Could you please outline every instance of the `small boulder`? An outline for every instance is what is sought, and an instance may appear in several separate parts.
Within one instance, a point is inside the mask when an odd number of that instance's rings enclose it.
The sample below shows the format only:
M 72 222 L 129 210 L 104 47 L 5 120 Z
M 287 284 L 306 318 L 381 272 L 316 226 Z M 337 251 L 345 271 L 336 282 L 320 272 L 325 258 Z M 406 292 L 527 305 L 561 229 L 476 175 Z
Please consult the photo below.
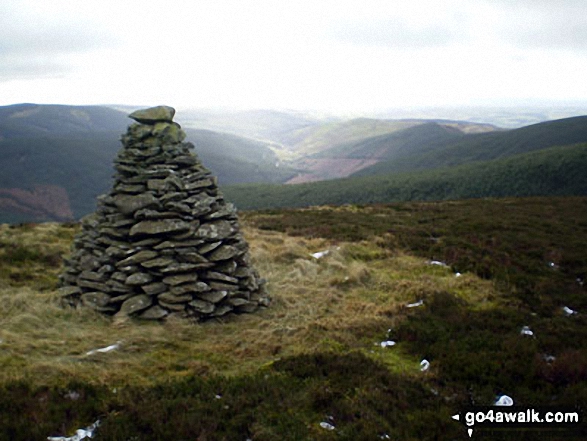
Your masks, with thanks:
M 152 125 L 158 122 L 171 122 L 175 114 L 175 109 L 169 106 L 162 106 L 164 105 L 138 110 L 130 114 L 129 117 L 140 123 L 145 124 Z

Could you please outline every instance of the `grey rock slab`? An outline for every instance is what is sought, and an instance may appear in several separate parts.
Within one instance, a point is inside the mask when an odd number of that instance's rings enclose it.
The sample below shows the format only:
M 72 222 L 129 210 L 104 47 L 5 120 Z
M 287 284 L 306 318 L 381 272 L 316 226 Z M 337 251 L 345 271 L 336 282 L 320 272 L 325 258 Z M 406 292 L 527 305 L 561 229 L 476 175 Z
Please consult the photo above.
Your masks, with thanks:
M 83 270 L 79 275 L 79 278 L 87 280 L 95 281 L 100 282 L 105 281 L 108 279 L 108 275 L 104 273 L 96 272 L 87 270 Z
M 127 292 L 132 291 L 132 288 L 122 282 L 125 282 L 112 279 L 111 279 L 104 283 L 106 283 L 109 287 L 111 292 L 112 291 L 123 292 Z
M 139 241 L 133 242 L 134 247 L 151 247 L 154 245 L 161 243 L 161 238 L 155 237 L 151 237 L 153 238 L 147 238 Z
M 246 304 L 242 304 L 234 307 L 237 312 L 247 313 L 251 313 L 254 312 L 259 309 L 259 304 L 258 304 L 254 302 L 247 302 Z
M 159 305 L 153 305 L 138 315 L 139 318 L 149 320 L 159 320 L 165 318 L 169 313 L 168 311 Z
M 231 284 L 218 282 L 214 281 L 209 281 L 208 284 L 213 290 L 222 291 L 237 291 L 239 290 L 239 286 Z
M 64 273 L 59 276 L 60 280 L 64 283 L 71 285 L 75 285 L 77 282 L 77 276 L 69 273 Z
M 217 307 L 214 312 L 209 316 L 213 317 L 219 317 L 224 315 L 232 311 L 232 306 L 228 305 L 222 305 L 218 307 Z
M 188 191 L 192 191 L 205 188 L 210 187 L 214 185 L 214 181 L 210 178 L 205 178 L 189 183 L 185 184 L 185 189 Z M 196 160 L 195 157 L 191 157 L 195 163 Z M 182 157 L 184 158 L 188 158 L 187 155 L 186 157 Z M 177 161 L 178 158 L 174 159 Z
M 130 236 L 132 237 L 138 235 L 156 235 L 173 233 L 184 232 L 190 230 L 190 223 L 181 220 L 169 219 L 162 219 L 164 220 L 150 221 L 142 221 L 135 225 L 130 230 Z
M 165 204 L 166 203 L 172 201 L 180 201 L 186 199 L 187 195 L 187 193 L 183 192 L 168 192 L 160 197 L 160 201 Z
M 173 259 L 168 257 L 157 257 L 157 258 L 150 260 L 142 262 L 141 261 L 141 266 L 151 269 L 152 268 L 162 268 L 167 267 L 176 263 L 177 262 Z
M 158 303 L 163 307 L 171 311 L 175 312 L 179 312 L 184 311 L 186 307 L 186 303 L 172 303 L 161 301 Z
M 211 261 L 215 262 L 216 261 L 221 261 L 230 259 L 242 253 L 239 249 L 233 246 L 228 245 L 224 245 L 211 252 L 207 257 Z
M 211 240 L 225 239 L 237 231 L 230 222 L 222 220 L 219 221 L 211 222 L 200 225 L 200 226 L 196 232 L 196 237 Z
M 111 279 L 116 281 L 123 282 L 125 281 L 128 276 L 129 275 L 122 272 L 118 271 L 111 275 Z
M 198 264 L 182 263 L 175 263 L 173 264 L 168 266 L 160 270 L 162 274 L 170 274 L 179 273 L 190 272 L 198 268 Z
M 196 252 L 190 252 L 186 253 L 178 253 L 178 260 L 179 258 L 182 262 L 191 263 L 207 263 L 208 261 L 207 259 Z
M 162 105 L 149 108 L 138 110 L 132 113 L 128 116 L 138 122 L 144 124 L 152 125 L 155 123 L 162 121 L 167 122 L 171 122 L 175 114 L 175 108 L 168 106 Z
M 112 228 L 107 226 L 103 226 L 99 228 L 99 232 L 102 236 L 106 235 L 117 239 L 126 239 L 128 235 L 129 231 L 129 229 L 125 227 Z
M 171 303 L 186 303 L 193 299 L 192 298 L 191 294 L 188 293 L 183 295 L 176 295 L 170 292 L 166 292 L 162 293 L 157 296 L 158 301 L 162 302 Z
M 199 281 L 200 282 L 179 285 L 171 288 L 169 291 L 175 295 L 182 295 L 188 293 L 200 293 L 205 292 L 210 290 L 210 287 L 206 283 Z
M 205 314 L 209 314 L 213 312 L 215 308 L 214 304 L 203 300 L 195 299 L 190 301 L 188 304 L 190 306 L 195 310 L 201 313 Z
M 153 278 L 150 274 L 144 273 L 134 273 L 127 277 L 125 284 L 133 286 L 136 286 L 148 284 L 153 280 Z
M 182 142 L 186 137 L 185 133 L 177 123 L 159 122 L 154 125 L 152 133 L 156 137 L 161 139 L 165 143 L 169 143 L 176 144 Z
M 139 294 L 130 298 L 122 303 L 119 314 L 124 315 L 130 315 L 143 310 L 151 306 L 153 301 L 151 297 L 143 294 Z
M 119 267 L 135 264 L 150 260 L 158 256 L 158 252 L 147 250 L 142 250 L 116 263 L 116 266 Z
M 78 295 L 81 293 L 81 289 L 79 287 L 75 286 L 64 286 L 60 288 L 59 287 L 59 292 L 60 296 L 65 297 Z
M 187 219 L 192 225 L 192 226 L 189 231 L 182 233 L 177 233 L 172 235 L 172 238 L 177 241 L 189 240 L 193 239 L 195 231 L 199 222 L 192 219 Z
M 117 296 L 111 297 L 109 304 L 112 304 L 121 303 L 136 295 L 135 293 L 125 293 L 127 294 L 122 294 Z
M 189 154 L 177 156 L 169 160 L 169 163 L 174 164 L 185 166 L 191 166 L 197 163 L 198 159 L 194 155 Z M 186 190 L 192 190 L 200 187 L 192 187 L 193 184 L 186 184 L 185 186 Z M 212 185 L 212 181 L 209 185 L 203 185 L 203 187 L 208 187 L 206 186 Z
M 108 285 L 102 282 L 98 282 L 82 279 L 78 279 L 77 282 L 77 286 L 92 289 L 98 291 L 108 291 L 109 289 Z
M 159 200 L 149 193 L 146 193 L 138 195 L 129 195 L 119 194 L 114 197 L 114 203 L 121 213 L 129 215 L 134 213 L 136 211 L 145 208 L 156 208 L 160 206 Z
M 170 219 L 177 218 L 178 216 L 177 212 L 167 211 L 160 211 L 148 209 L 137 210 L 134 214 L 134 220 L 149 220 Z
M 106 307 L 110 301 L 111 297 L 107 294 L 103 292 L 88 292 L 81 295 L 81 299 L 83 304 L 92 308 L 101 307 Z
M 238 279 L 219 272 L 213 271 L 209 271 L 207 272 L 206 273 L 206 278 L 209 279 L 216 280 L 233 284 L 237 284 L 239 280 Z
M 79 263 L 79 269 L 84 270 L 92 270 L 97 269 L 101 267 L 101 263 L 99 259 L 95 256 L 91 255 L 85 255 L 80 258 Z
M 129 160 L 134 162 L 138 159 L 151 157 L 157 155 L 161 152 L 161 148 L 158 146 L 148 146 L 144 148 L 134 149 L 130 149 L 125 152 L 130 155 L 137 157 L 135 158 L 130 157 Z
M 184 203 L 180 202 L 169 202 L 165 204 L 165 208 L 172 211 L 183 212 L 181 213 L 191 214 L 192 208 L 188 205 Z
M 212 242 L 205 244 L 198 248 L 198 250 L 201 254 L 205 254 L 215 249 L 221 245 L 223 241 L 215 241 L 217 242 Z
M 236 276 L 235 273 L 237 266 L 236 262 L 232 261 L 227 261 L 221 264 L 217 265 L 216 264 L 215 270 L 222 273 L 232 276 Z
M 114 187 L 114 191 L 121 193 L 135 194 L 139 194 L 144 192 L 146 188 L 145 187 L 144 185 L 136 184 L 119 184 Z
M 165 283 L 159 282 L 156 282 L 145 285 L 142 285 L 141 288 L 147 295 L 155 295 L 160 294 L 164 292 L 169 288 Z
M 227 291 L 209 291 L 198 294 L 197 296 L 199 299 L 213 303 L 217 303 L 227 297 L 228 293 Z
M 165 179 L 151 179 L 147 181 L 147 187 L 149 190 L 160 191 L 165 191 L 168 187 L 168 181 Z
M 198 275 L 195 273 L 190 273 L 186 274 L 182 274 L 169 276 L 163 279 L 163 283 L 170 285 L 178 285 L 186 283 L 195 282 L 198 280 Z
M 202 240 L 197 240 L 181 241 L 165 241 L 154 247 L 155 250 L 169 249 L 182 248 L 199 246 L 203 243 Z
M 151 135 L 153 129 L 151 126 L 138 123 L 132 123 L 128 128 L 127 132 L 132 139 L 141 140 Z

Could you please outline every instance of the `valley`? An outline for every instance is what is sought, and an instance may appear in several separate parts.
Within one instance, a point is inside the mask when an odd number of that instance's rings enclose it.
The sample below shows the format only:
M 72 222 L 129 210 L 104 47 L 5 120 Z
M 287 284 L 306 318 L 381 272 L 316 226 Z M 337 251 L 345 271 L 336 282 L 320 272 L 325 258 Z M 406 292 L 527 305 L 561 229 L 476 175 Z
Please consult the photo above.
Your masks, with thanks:
M 522 127 L 506 129 L 487 123 L 437 119 L 387 119 L 347 117 L 297 112 L 262 110 L 252 111 L 188 110 L 177 119 L 184 126 L 195 153 L 218 178 L 221 186 L 241 209 L 329 204 L 362 203 L 500 196 L 583 195 L 586 188 L 577 172 L 583 165 L 583 143 L 587 142 L 587 117 L 580 116 L 542 122 Z M 10 223 L 78 219 L 94 210 L 96 197 L 106 192 L 111 184 L 112 162 L 120 148 L 119 137 L 130 122 L 126 116 L 132 106 L 75 106 L 21 104 L 0 107 L 0 148 L 4 154 L 0 166 L 0 221 Z M 41 189 L 50 189 L 60 202 L 51 210 L 33 195 Z M 530 181 L 538 176 L 529 170 L 548 169 L 550 178 L 541 183 Z

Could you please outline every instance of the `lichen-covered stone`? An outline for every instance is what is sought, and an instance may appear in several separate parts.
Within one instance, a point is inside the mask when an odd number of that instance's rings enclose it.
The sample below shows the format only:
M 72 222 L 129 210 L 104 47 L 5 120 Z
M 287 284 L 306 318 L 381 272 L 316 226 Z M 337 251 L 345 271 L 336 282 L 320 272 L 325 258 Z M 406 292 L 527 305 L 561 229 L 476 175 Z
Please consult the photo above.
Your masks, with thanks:
M 153 280 L 153 276 L 147 273 L 134 273 L 127 277 L 125 281 L 126 286 L 127 285 L 144 285 L 149 283 Z
M 88 292 L 81 295 L 81 299 L 83 304 L 92 308 L 101 307 L 105 307 L 109 303 L 111 298 L 108 294 L 101 292 Z
M 197 273 L 188 273 L 186 274 L 182 274 L 170 276 L 163 278 L 163 283 L 170 285 L 179 285 L 184 283 L 195 282 L 199 279 Z
M 150 193 L 144 193 L 139 195 L 133 195 L 119 194 L 114 197 L 113 201 L 116 206 L 121 213 L 126 215 L 134 213 L 135 211 L 149 207 L 154 208 L 160 205 L 159 201 Z
M 176 219 L 163 219 L 165 220 L 151 221 L 142 221 L 134 225 L 130 230 L 130 236 L 143 235 L 160 235 L 170 233 L 184 232 L 190 230 L 190 223 Z
M 138 110 L 130 114 L 129 117 L 140 123 L 151 125 L 160 121 L 167 122 L 171 122 L 175 114 L 175 109 L 169 106 L 158 106 L 149 108 Z
M 154 305 L 138 315 L 139 318 L 147 320 L 159 320 L 165 318 L 169 313 L 167 310 L 159 305 Z
M 151 306 L 152 302 L 152 298 L 148 296 L 143 294 L 139 294 L 130 298 L 122 303 L 119 314 L 124 315 L 131 315 L 143 310 Z

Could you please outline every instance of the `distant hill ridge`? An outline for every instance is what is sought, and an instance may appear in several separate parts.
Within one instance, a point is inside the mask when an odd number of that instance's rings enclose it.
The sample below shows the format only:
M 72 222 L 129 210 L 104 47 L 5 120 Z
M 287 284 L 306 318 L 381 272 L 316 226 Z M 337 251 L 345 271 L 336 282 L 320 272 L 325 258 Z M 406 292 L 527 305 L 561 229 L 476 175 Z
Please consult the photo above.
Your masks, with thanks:
M 200 159 L 218 178 L 221 186 L 245 183 L 292 183 L 349 177 L 366 178 L 374 176 L 373 181 L 357 179 L 319 183 L 315 186 L 284 189 L 277 187 L 249 186 L 243 200 L 238 190 L 228 189 L 243 207 L 267 206 L 262 195 L 277 195 L 272 203 L 302 205 L 309 203 L 343 203 L 370 198 L 365 195 L 382 193 L 371 186 L 396 188 L 391 192 L 402 193 L 400 199 L 462 197 L 489 194 L 485 191 L 470 192 L 459 183 L 457 191 L 450 190 L 437 179 L 451 176 L 477 189 L 478 182 L 465 176 L 468 165 L 478 164 L 477 180 L 494 181 L 488 172 L 501 173 L 506 165 L 492 162 L 512 157 L 513 162 L 508 167 L 515 169 L 518 182 L 515 187 L 511 178 L 504 180 L 508 196 L 522 194 L 533 185 L 523 183 L 532 176 L 521 172 L 520 164 L 537 169 L 550 167 L 545 161 L 555 161 L 559 153 L 566 161 L 556 169 L 561 173 L 574 173 L 577 164 L 582 164 L 581 148 L 557 150 L 555 147 L 587 142 L 587 115 L 545 122 L 511 130 L 503 130 L 491 125 L 448 120 L 389 120 L 366 118 L 345 119 L 286 112 L 263 111 L 222 113 L 201 113 L 187 111 L 176 118 L 186 131 Z M 104 106 L 84 106 L 17 104 L 0 108 L 0 222 L 15 222 L 76 219 L 94 210 L 96 197 L 111 186 L 112 162 L 120 148 L 119 138 L 130 122 L 127 113 Z M 582 187 L 549 177 L 548 185 L 533 187 L 538 194 L 582 193 Z M 420 188 L 424 181 L 437 185 L 423 192 L 409 189 Z M 552 148 L 551 152 L 540 156 L 541 150 Z M 338 196 L 324 196 L 327 189 Z M 243 136 L 232 133 L 241 127 Z M 523 159 L 522 154 L 537 154 Z M 408 178 L 407 172 L 419 172 Z M 426 177 L 422 173 L 427 170 L 432 173 Z
M 452 142 L 441 142 L 433 149 L 414 149 L 399 157 L 391 158 L 357 172 L 354 176 L 361 176 L 402 172 L 458 165 L 473 162 L 491 160 L 543 149 L 555 146 L 569 145 L 587 141 L 587 116 L 579 116 L 540 123 L 525 127 L 504 131 L 498 131 L 479 134 L 467 134 L 459 139 L 455 138 Z

